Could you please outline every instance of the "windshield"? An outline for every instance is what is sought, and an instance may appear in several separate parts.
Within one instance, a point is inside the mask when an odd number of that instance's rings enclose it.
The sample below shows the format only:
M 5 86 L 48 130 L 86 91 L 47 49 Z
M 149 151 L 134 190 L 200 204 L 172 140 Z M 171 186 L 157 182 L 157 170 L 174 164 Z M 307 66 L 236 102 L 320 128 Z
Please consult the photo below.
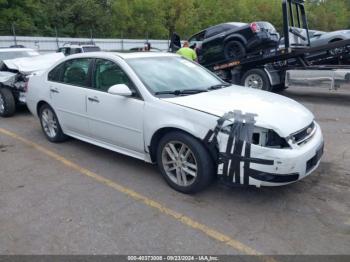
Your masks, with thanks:
M 20 51 L 4 52 L 0 52 L 0 61 L 12 59 L 26 57 L 30 57 L 39 55 L 39 53 L 33 50 L 34 51 Z
M 133 69 L 147 88 L 154 94 L 164 92 L 194 90 L 207 90 L 212 86 L 223 84 L 224 82 L 210 72 L 198 65 L 181 57 L 177 57 L 158 57 L 136 58 L 127 59 L 127 62 Z

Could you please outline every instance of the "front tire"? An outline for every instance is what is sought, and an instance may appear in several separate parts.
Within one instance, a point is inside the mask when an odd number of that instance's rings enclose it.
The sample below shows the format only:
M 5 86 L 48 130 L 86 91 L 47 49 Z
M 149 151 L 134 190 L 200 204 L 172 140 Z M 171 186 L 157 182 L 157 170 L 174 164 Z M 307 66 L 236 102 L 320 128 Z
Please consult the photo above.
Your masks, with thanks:
M 3 117 L 9 117 L 14 115 L 16 110 L 16 102 L 14 97 L 12 93 L 9 89 L 1 87 L 0 88 L 0 116 Z
M 63 132 L 60 125 L 57 117 L 54 111 L 48 104 L 44 104 L 40 109 L 39 112 L 39 116 L 42 129 L 45 135 L 50 142 L 52 142 L 56 143 L 66 141 L 67 137 Z
M 208 152 L 201 142 L 195 138 L 183 132 L 175 131 L 167 134 L 161 138 L 157 151 L 157 161 L 158 167 L 164 178 L 170 187 L 180 192 L 188 194 L 199 192 L 209 185 L 214 176 L 214 164 Z

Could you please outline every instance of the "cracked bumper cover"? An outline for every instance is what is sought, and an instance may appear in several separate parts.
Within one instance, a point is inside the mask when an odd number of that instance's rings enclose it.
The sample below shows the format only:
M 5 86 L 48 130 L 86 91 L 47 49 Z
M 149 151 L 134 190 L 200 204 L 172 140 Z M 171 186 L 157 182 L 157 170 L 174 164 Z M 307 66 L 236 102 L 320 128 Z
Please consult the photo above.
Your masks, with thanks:
M 279 149 L 257 146 L 253 144 L 249 144 L 250 152 L 247 156 L 242 155 L 234 167 L 234 159 L 228 160 L 225 169 L 225 164 L 219 162 L 218 167 L 218 174 L 225 178 L 229 181 L 240 184 L 253 185 L 258 187 L 263 186 L 279 186 L 292 183 L 302 179 L 312 173 L 318 167 L 323 151 L 323 147 L 324 143 L 322 133 L 320 127 L 316 123 L 316 131 L 313 137 L 306 144 L 292 148 Z M 228 136 L 219 132 L 218 141 L 221 157 L 227 148 Z M 248 145 L 244 140 L 243 140 L 242 153 Z

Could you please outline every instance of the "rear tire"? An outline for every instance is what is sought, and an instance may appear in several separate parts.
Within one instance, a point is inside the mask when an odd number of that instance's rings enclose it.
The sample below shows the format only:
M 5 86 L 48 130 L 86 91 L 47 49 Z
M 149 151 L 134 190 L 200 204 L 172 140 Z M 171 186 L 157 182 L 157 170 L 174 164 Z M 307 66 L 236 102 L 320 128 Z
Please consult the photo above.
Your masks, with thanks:
M 16 110 L 16 102 L 14 97 L 12 93 L 9 89 L 5 88 L 4 88 L 0 86 L 0 116 L 3 117 L 9 117 L 14 115 Z
M 157 150 L 157 161 L 158 167 L 164 178 L 170 187 L 180 192 L 188 194 L 199 192 L 208 186 L 214 177 L 214 163 L 208 152 L 202 143 L 195 138 L 183 132 L 177 131 L 173 131 L 163 136 L 160 141 Z
M 67 137 L 63 132 L 60 125 L 57 117 L 54 111 L 48 104 L 45 104 L 40 107 L 39 112 L 39 116 L 42 129 L 45 135 L 50 142 L 58 143 L 67 140 Z
M 230 41 L 226 43 L 224 47 L 224 53 L 225 59 L 236 60 L 243 58 L 246 54 L 246 50 L 244 46 L 241 42 L 237 41 Z
M 248 71 L 243 75 L 243 76 L 241 80 L 241 85 L 244 86 L 251 88 L 263 90 L 267 91 L 271 91 L 272 89 L 269 78 L 268 77 L 265 71 L 261 69 L 253 69 Z

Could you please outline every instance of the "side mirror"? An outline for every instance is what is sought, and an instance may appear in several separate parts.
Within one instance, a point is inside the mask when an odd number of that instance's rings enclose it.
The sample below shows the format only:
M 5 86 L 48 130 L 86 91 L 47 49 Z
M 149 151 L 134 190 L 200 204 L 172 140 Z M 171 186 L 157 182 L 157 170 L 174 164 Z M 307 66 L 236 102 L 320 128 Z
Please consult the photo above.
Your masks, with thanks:
M 108 90 L 108 92 L 109 94 L 122 96 L 129 97 L 133 95 L 132 91 L 131 91 L 127 85 L 123 84 L 118 84 L 111 86 Z

